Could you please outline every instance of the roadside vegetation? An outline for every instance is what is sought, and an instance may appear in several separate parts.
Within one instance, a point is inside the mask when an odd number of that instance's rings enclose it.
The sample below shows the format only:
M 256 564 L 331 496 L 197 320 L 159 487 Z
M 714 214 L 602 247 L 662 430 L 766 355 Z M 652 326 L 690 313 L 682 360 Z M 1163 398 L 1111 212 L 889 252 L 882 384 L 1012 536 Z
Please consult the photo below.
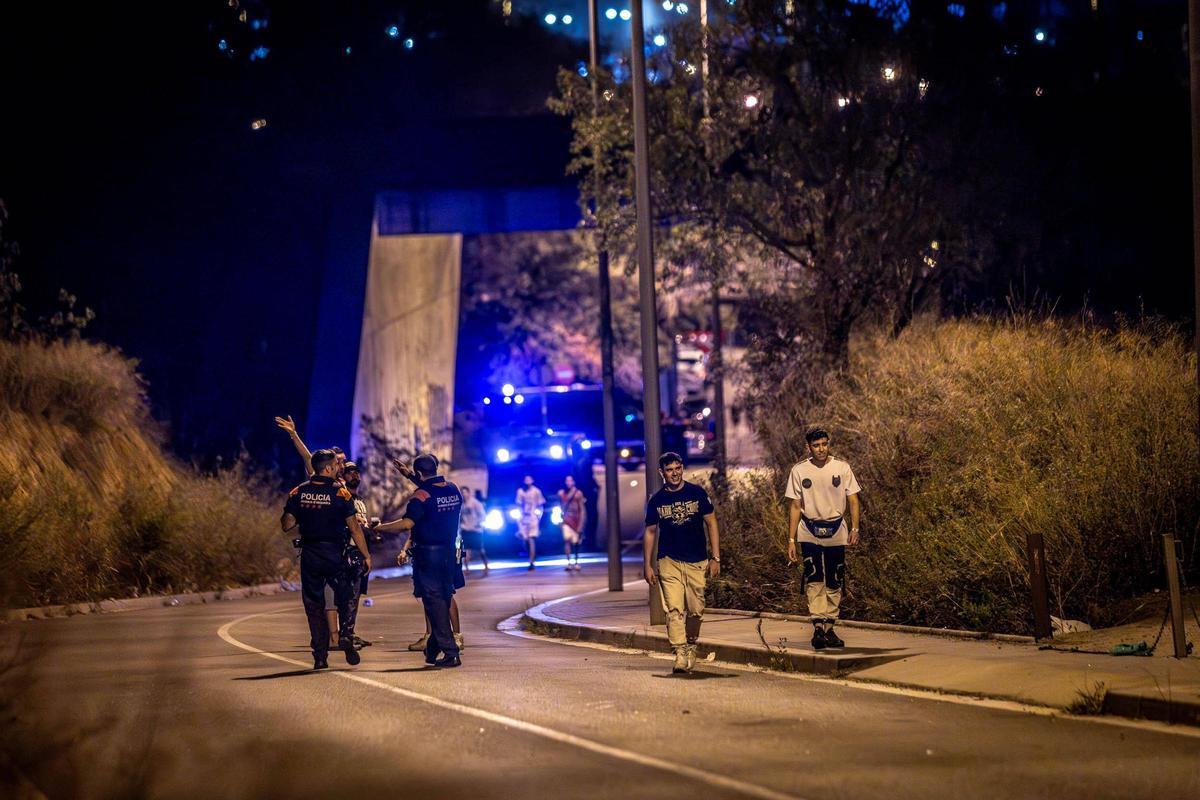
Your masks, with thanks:
M 848 371 L 833 374 L 825 391 L 806 393 L 784 386 L 759 420 L 770 467 L 732 488 L 722 526 L 723 576 L 713 589 L 712 605 L 792 612 L 805 611 L 795 567 L 786 566 L 784 482 L 789 466 L 802 457 L 804 430 L 817 423 L 833 431 L 835 455 L 851 462 L 863 487 L 863 542 L 848 554 L 848 596 L 843 609 L 855 619 L 1026 633 L 1030 625 L 1025 534 L 1045 534 L 1053 614 L 1102 626 L 1120 623 L 1131 599 L 1163 586 L 1160 533 L 1171 532 L 1183 539 L 1188 577 L 1196 581 L 1197 522 L 1200 517 L 1200 456 L 1197 449 L 1195 360 L 1187 340 L 1176 329 L 1155 322 L 1107 326 L 1024 316 L 1005 319 L 919 320 L 895 339 L 882 332 L 855 340 Z
M 213 476 L 201 475 L 165 455 L 156 426 L 148 415 L 143 386 L 133 361 L 111 348 L 77 339 L 51 340 L 32 337 L 19 341 L 0 341 L 0 546 L 6 561 L 1 595 L 10 608 L 155 593 L 208 590 L 264 582 L 290 567 L 285 539 L 278 531 L 276 513 L 257 484 L 239 467 Z

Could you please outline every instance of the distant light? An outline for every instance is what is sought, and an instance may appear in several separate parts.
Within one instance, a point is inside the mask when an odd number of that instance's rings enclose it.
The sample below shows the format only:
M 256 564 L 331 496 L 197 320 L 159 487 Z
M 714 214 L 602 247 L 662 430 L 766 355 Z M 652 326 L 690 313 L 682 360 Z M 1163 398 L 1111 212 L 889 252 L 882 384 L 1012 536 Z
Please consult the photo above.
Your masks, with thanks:
M 251 61 L 265 59 L 269 54 L 269 48 L 260 45 L 251 52 L 249 57 Z
M 396 25 L 389 25 L 385 30 L 386 35 L 390 38 L 395 39 L 399 37 L 400 31 L 399 27 Z
M 759 98 L 755 95 L 749 94 L 744 97 L 744 106 L 748 109 L 755 109 L 759 104 Z
M 347 45 L 344 49 L 344 54 L 347 55 L 351 55 L 352 51 L 352 47 Z
M 549 13 L 545 15 L 544 20 L 547 25 L 554 25 L 557 21 L 557 17 L 554 13 Z
M 894 81 L 896 77 L 896 71 L 894 67 L 886 66 L 882 69 L 882 73 L 884 80 L 889 81 Z
M 940 246 L 938 240 L 933 240 L 930 245 L 932 250 L 938 250 Z
M 837 100 L 837 104 L 839 109 L 843 109 L 847 107 L 849 103 L 849 99 L 844 97 L 839 97 Z
M 410 50 L 414 48 L 415 44 L 414 39 L 410 38 L 406 38 L 403 44 L 405 48 Z
M 665 36 L 661 33 L 653 36 L 653 42 L 656 46 L 660 47 L 665 46 L 667 40 Z
M 267 126 L 267 120 L 264 118 L 260 118 L 252 121 L 250 125 L 251 130 L 255 130 L 255 131 L 263 129 Z
M 547 435 L 551 435 L 551 436 L 555 435 L 555 432 L 553 428 L 547 428 L 546 431 Z
M 662 8 L 667 11 L 673 10 L 674 3 L 670 0 L 663 0 L 662 4 Z
M 628 458 L 631 456 L 631 452 L 629 448 L 620 448 L 619 455 L 623 458 Z
M 578 74 L 582 77 L 587 77 L 589 73 L 587 65 L 582 61 L 577 64 L 577 70 Z
M 509 518 L 515 521 L 519 521 L 521 517 L 521 510 L 517 508 L 511 508 L 508 513 Z
M 929 85 L 929 81 L 925 79 L 921 79 L 918 83 L 919 98 L 923 99 L 928 91 Z
M 702 411 L 702 415 L 706 418 L 710 416 L 713 410 L 709 407 L 704 407 Z
M 625 422 L 629 423 L 634 421 L 636 417 L 631 413 L 627 413 L 624 418 Z
M 506 448 L 499 448 L 496 452 L 495 456 L 497 463 L 507 463 L 511 458 L 511 452 Z
M 228 44 L 227 40 L 222 38 L 218 41 L 217 46 L 219 50 L 223 52 L 228 49 Z
M 689 6 L 685 3 L 679 3 L 676 7 L 676 12 L 682 15 L 686 15 L 689 11 Z
M 550 456 L 555 459 L 562 459 L 564 456 L 564 449 L 560 444 L 555 444 L 550 447 L 549 452 Z
M 631 11 L 628 9 L 622 9 L 619 13 L 621 20 L 625 21 L 629 21 L 631 18 Z
M 585 439 L 580 442 L 580 447 L 585 450 L 590 450 L 592 446 L 592 441 Z
M 504 397 L 503 401 L 506 405 L 511 404 L 512 404 L 512 398 L 510 397 Z
M 1040 43 L 1045 42 L 1046 38 L 1046 34 L 1044 30 L 1039 29 L 1034 32 L 1034 39 Z
M 555 525 L 563 525 L 563 512 L 561 506 L 554 506 L 551 511 L 551 522 Z
M 525 397 L 521 394 L 516 394 L 513 399 L 515 403 L 519 404 L 523 404 L 525 401 Z
M 605 12 L 605 17 L 609 20 L 614 20 L 618 15 L 617 11 L 612 8 L 608 8 Z
M 488 530 L 495 531 L 500 530 L 504 525 L 503 515 L 499 509 L 491 509 L 486 515 L 483 524 L 484 528 Z
M 484 397 L 482 401 L 484 405 L 490 405 L 491 403 L 491 398 L 489 397 Z
M 630 487 L 636 487 L 638 486 L 638 482 L 635 478 L 630 481 Z
M 1141 29 L 1136 32 L 1136 37 L 1139 42 L 1144 40 L 1144 33 Z
M 573 17 L 569 14 L 565 14 L 561 20 L 562 24 L 567 25 L 571 25 L 573 22 Z
M 253 30 L 266 29 L 268 26 L 268 19 L 256 19 L 250 21 L 250 25 Z
M 502 387 L 502 394 L 507 397 L 511 397 L 515 392 L 515 387 L 511 384 L 506 383 Z
M 687 62 L 682 62 L 686 73 L 689 75 L 694 75 L 697 71 L 696 66 L 692 64 Z
M 1044 93 L 1044 89 L 1040 86 L 1036 88 L 1034 93 L 1036 97 L 1042 97 Z
M 949 3 L 946 10 L 953 16 L 960 18 L 965 17 L 966 9 L 965 5 L 960 3 Z

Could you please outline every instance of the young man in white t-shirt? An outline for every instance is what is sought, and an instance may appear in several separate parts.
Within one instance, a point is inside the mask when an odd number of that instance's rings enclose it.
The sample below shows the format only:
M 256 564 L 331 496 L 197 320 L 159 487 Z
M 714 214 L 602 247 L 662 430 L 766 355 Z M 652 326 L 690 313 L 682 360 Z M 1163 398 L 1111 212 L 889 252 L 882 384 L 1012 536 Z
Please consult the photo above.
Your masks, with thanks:
M 830 457 L 830 437 L 827 431 L 817 428 L 806 433 L 806 442 L 810 457 L 794 465 L 790 473 L 785 494 L 789 501 L 788 559 L 792 564 L 797 561 L 797 543 L 803 559 L 805 590 L 814 629 L 812 644 L 815 650 L 844 647 L 844 643 L 833 630 L 839 614 L 844 577 L 845 547 L 857 545 L 859 538 L 859 486 L 849 463 Z M 844 518 L 849 509 L 849 526 Z

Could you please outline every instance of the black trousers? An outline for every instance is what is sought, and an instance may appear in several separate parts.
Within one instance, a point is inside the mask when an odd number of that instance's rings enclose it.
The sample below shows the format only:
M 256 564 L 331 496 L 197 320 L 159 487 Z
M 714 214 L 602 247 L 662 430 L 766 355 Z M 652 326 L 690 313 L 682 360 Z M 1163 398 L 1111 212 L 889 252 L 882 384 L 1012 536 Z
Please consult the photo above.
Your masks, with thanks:
M 349 575 L 349 579 L 353 593 L 352 601 L 349 619 L 349 626 L 352 633 L 356 628 L 357 615 L 361 597 L 366 594 L 369 577 L 369 572 L 363 570 L 356 571 L 351 571 Z
M 315 659 L 327 656 L 330 632 L 325 613 L 324 589 L 327 584 L 332 588 L 340 622 L 339 639 L 351 637 L 353 633 L 354 586 L 347 566 L 342 556 L 342 546 L 333 544 L 327 545 L 304 545 L 300 557 L 302 600 L 310 631 L 310 645 Z
M 425 649 L 426 657 L 435 656 L 440 652 L 448 656 L 457 656 L 459 652 L 458 646 L 454 639 L 451 621 L 450 607 L 455 588 L 455 570 L 461 575 L 455 556 L 455 547 L 419 547 L 414 550 L 413 574 L 414 594 L 422 600 L 425 612 L 430 624 L 430 636 Z

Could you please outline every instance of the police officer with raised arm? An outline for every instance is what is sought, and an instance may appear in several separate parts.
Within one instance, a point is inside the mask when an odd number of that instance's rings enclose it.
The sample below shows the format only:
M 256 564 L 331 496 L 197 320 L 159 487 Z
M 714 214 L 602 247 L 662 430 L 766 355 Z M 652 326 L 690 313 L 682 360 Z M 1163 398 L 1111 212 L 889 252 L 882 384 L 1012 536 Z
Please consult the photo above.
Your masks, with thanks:
M 321 449 L 311 455 L 313 477 L 291 491 L 280 520 L 282 529 L 287 532 L 299 526 L 302 599 L 310 630 L 314 669 L 328 668 L 327 656 L 330 640 L 329 624 L 324 611 L 324 589 L 328 584 L 333 590 L 341 624 L 338 641 L 348 663 L 355 666 L 362 659 L 354 647 L 351 609 L 354 597 L 350 571 L 344 555 L 345 531 L 349 529 L 352 542 L 362 555 L 366 570 L 370 570 L 371 560 L 364 534 L 356 515 L 357 511 L 351 493 L 337 481 L 338 460 L 334 451 Z
M 422 600 L 430 628 L 430 635 L 424 651 L 426 663 L 439 667 L 456 667 L 461 665 L 459 646 L 452 631 L 450 606 L 455 590 L 463 585 L 462 571 L 457 552 L 460 520 L 463 498 L 457 486 L 438 475 L 438 459 L 431 454 L 423 454 L 414 459 L 411 469 L 401 462 L 394 461 L 395 467 L 418 486 L 410 499 L 403 518 L 377 527 L 379 531 L 395 530 L 412 532 L 398 556 L 398 563 L 405 564 L 412 558 L 414 595 Z

